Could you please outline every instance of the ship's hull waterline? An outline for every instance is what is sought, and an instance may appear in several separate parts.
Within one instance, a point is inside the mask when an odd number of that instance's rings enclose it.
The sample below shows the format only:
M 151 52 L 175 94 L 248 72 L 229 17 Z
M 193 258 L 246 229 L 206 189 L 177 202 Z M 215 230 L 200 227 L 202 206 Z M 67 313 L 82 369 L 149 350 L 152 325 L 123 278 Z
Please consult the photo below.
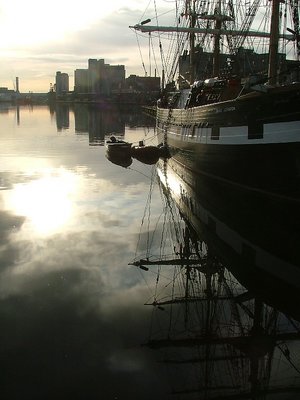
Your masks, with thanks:
M 266 193 L 294 198 L 300 200 L 300 84 L 294 84 L 288 91 L 284 88 L 265 94 L 255 92 L 241 97 L 234 100 L 186 109 L 157 109 L 157 127 L 160 140 L 164 142 L 169 146 L 172 156 L 185 163 L 187 167 L 204 174 L 208 174 L 212 177 L 247 187 L 252 190 L 266 191 Z

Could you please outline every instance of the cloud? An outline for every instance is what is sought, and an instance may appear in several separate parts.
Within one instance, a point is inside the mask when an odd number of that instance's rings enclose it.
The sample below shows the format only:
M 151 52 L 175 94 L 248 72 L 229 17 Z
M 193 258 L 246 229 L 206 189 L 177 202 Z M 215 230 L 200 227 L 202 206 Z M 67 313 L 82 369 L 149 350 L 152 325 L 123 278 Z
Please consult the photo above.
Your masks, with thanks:
M 72 24 L 69 16 L 68 22 L 69 29 L 57 37 L 62 28 L 62 24 L 56 27 L 54 23 L 54 33 L 45 35 L 45 39 L 27 44 L 20 42 L 19 37 L 9 46 L 4 46 L 0 53 L 1 57 L 4 61 L 0 71 L 0 77 L 1 85 L 11 86 L 12 78 L 16 76 L 20 76 L 21 92 L 36 91 L 45 92 L 49 90 L 49 85 L 54 79 L 56 71 L 63 71 L 73 77 L 75 68 L 87 68 L 87 62 L 89 58 L 105 59 L 106 62 L 112 65 L 125 65 L 127 76 L 131 74 L 144 75 L 144 64 L 147 70 L 151 68 L 147 66 L 148 60 L 148 35 L 138 33 L 138 44 L 136 33 L 129 29 L 129 25 L 133 25 L 149 16 L 153 18 L 155 11 L 150 9 L 144 16 L 137 1 L 136 5 L 132 3 L 125 7 L 114 4 L 115 10 L 109 13 L 109 6 L 104 14 L 96 10 L 94 15 L 98 15 L 98 19 L 89 17 L 87 21 L 83 24 L 84 15 L 81 19 L 75 18 Z M 164 8 L 161 14 L 166 16 Z M 35 29 L 33 37 L 37 37 Z M 71 79 L 71 88 L 73 83 Z
M 81 68 L 83 64 L 87 65 L 88 58 L 104 58 L 107 63 L 116 64 L 123 64 L 133 66 L 134 64 L 138 71 L 141 67 L 141 61 L 139 57 L 138 49 L 135 36 L 129 28 L 129 24 L 136 20 L 135 13 L 127 9 L 124 9 L 113 15 L 101 20 L 100 19 L 95 23 L 87 28 L 70 34 L 62 41 L 50 43 L 45 46 L 31 49 L 32 54 L 38 53 L 43 59 L 54 59 L 58 62 L 66 63 L 71 62 L 74 66 L 77 61 L 79 63 L 77 68 Z
M 47 91 L 55 76 L 56 71 L 62 71 L 68 73 L 72 78 L 75 69 L 87 68 L 89 58 L 105 59 L 106 62 L 112 65 L 125 65 L 127 76 L 131 74 L 144 75 L 143 61 L 139 52 L 148 63 L 148 40 L 147 35 L 138 34 L 138 44 L 136 34 L 128 27 L 137 23 L 141 20 L 141 11 L 137 8 L 122 7 L 112 13 L 98 19 L 92 23 L 86 24 L 78 30 L 71 30 L 62 37 L 27 46 L 21 45 L 14 45 L 7 49 L 2 49 L 1 56 L 4 61 L 0 76 L 0 82 L 9 77 L 7 84 L 11 85 L 11 76 L 20 76 L 21 91 L 34 90 Z M 147 15 L 153 16 L 154 12 L 150 10 Z

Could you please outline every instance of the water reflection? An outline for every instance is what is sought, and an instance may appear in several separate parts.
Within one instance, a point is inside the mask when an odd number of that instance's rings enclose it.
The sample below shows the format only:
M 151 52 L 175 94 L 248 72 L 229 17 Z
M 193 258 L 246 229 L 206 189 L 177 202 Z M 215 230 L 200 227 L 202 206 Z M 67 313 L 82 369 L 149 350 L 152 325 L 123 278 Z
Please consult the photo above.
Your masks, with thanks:
M 142 399 L 159 398 L 168 385 L 157 376 L 153 356 L 141 350 L 139 342 L 147 333 L 148 313 L 143 311 L 142 302 L 147 289 L 138 275 L 126 264 L 136 249 L 136 241 L 152 169 L 142 165 L 135 170 L 121 170 L 106 161 L 104 147 L 89 146 L 89 133 L 76 133 L 74 113 L 69 111 L 69 128 L 58 132 L 54 115 L 47 107 L 20 107 L 20 125 L 17 124 L 15 107 L 8 106 L 0 116 L 3 129 L 0 140 L 2 152 L 0 178 L 0 284 L 1 398 L 11 400 L 23 397 L 35 399 L 60 399 L 133 398 L 137 396 Z M 144 130 L 125 126 L 125 134 L 137 140 L 144 135 Z M 125 122 L 129 115 L 118 116 Z
M 58 131 L 69 128 L 69 118 L 70 112 L 74 113 L 75 127 L 75 132 L 78 134 L 84 134 L 88 133 L 90 145 L 103 145 L 107 135 L 113 134 L 122 137 L 125 135 L 125 126 L 137 127 L 138 126 L 154 126 L 154 120 L 143 113 L 142 113 L 140 108 L 127 109 L 123 107 L 122 109 L 113 105 L 108 105 L 104 106 L 75 104 L 73 105 L 57 103 L 55 107 L 56 121 Z
M 164 202 L 164 218 L 150 222 L 141 236 L 140 251 L 132 264 L 143 270 L 152 293 L 145 304 L 153 307 L 150 336 L 145 345 L 159 352 L 160 361 L 168 367 L 173 394 L 179 398 L 200 399 L 275 399 L 298 398 L 300 390 L 300 370 L 299 347 L 300 334 L 299 293 L 299 255 L 294 246 L 299 239 L 299 230 L 295 223 L 299 215 L 299 206 L 289 199 L 280 200 L 244 192 L 244 188 L 237 187 L 197 174 L 171 159 L 159 161 L 158 171 Z M 246 204 L 251 204 L 251 210 L 246 208 Z M 280 242 L 280 248 L 275 247 Z
M 67 105 L 64 105 L 56 107 L 56 120 L 57 128 L 58 132 L 59 132 L 65 129 L 68 129 L 69 127 L 70 122 L 69 121 L 69 106 Z
M 85 108 L 67 108 L 61 113 L 47 107 L 19 107 L 19 125 L 15 107 L 2 106 L 1 127 L 0 212 L 0 284 L 1 398 L 8 400 L 26 397 L 33 399 L 94 399 L 137 398 L 142 400 L 176 398 L 203 398 L 203 392 L 171 395 L 172 390 L 189 392 L 205 388 L 205 399 L 221 394 L 212 388 L 216 381 L 228 398 L 235 398 L 229 387 L 229 371 L 236 379 L 233 385 L 240 395 L 252 385 L 252 398 L 262 398 L 261 388 L 276 383 L 273 366 L 280 360 L 278 384 L 297 390 L 299 364 L 298 343 L 287 336 L 280 336 L 280 343 L 275 345 L 275 334 L 284 333 L 298 338 L 298 280 L 294 275 L 278 276 L 278 258 L 296 267 L 299 259 L 297 253 L 284 237 L 289 232 L 294 244 L 298 242 L 297 208 L 290 207 L 284 212 L 279 204 L 268 201 L 268 214 L 265 203 L 189 175 L 172 164 L 172 159 L 161 165 L 162 178 L 168 175 L 166 190 L 157 182 L 157 166 L 145 165 L 135 159 L 129 169 L 121 168 L 105 159 L 105 147 L 90 145 L 122 127 L 121 136 L 132 143 L 145 138 L 144 116 L 135 111 L 115 112 Z M 187 256 L 189 247 L 197 255 L 189 256 L 191 261 L 201 256 L 201 270 L 160 266 L 154 273 L 151 265 L 148 272 L 126 265 L 134 258 L 168 255 Z M 217 343 L 217 338 L 231 335 L 252 337 L 249 332 L 258 334 L 260 326 L 272 338 L 252 354 L 245 351 L 246 340 Z M 192 347 L 166 346 L 162 354 L 139 345 L 149 338 L 153 347 L 159 347 L 157 340 L 186 339 L 186 327 L 190 338 L 206 340 L 204 346 L 199 342 Z M 276 255 L 272 260 L 275 274 L 259 273 L 266 253 Z M 155 137 L 155 131 L 149 129 L 154 122 L 145 122 L 147 137 Z M 56 116 L 69 116 L 64 121 L 57 125 Z M 188 220 L 193 222 L 194 229 L 185 228 Z M 93 133 L 89 133 L 89 120 L 93 121 Z M 166 304 L 175 295 L 177 304 Z M 239 237 L 244 237 L 244 246 L 240 246 Z M 222 357 L 231 356 L 229 365 Z M 239 209 L 237 204 L 253 206 Z M 185 301 L 193 293 L 193 301 Z M 212 332 L 214 341 L 207 340 Z M 69 127 L 58 131 L 63 124 Z M 283 231 L 276 228 L 276 220 Z M 289 398 L 298 398 L 296 392 Z M 210 318 L 205 317 L 209 308 Z
M 78 191 L 78 185 L 76 175 L 66 170 L 60 169 L 53 175 L 49 172 L 39 178 L 28 183 L 23 183 L 15 185 L 7 199 L 6 208 L 10 210 L 15 214 L 24 216 L 32 226 L 30 229 L 40 234 L 52 234 L 64 228 L 64 224 L 68 221 L 71 216 L 73 209 L 72 196 L 77 189 Z

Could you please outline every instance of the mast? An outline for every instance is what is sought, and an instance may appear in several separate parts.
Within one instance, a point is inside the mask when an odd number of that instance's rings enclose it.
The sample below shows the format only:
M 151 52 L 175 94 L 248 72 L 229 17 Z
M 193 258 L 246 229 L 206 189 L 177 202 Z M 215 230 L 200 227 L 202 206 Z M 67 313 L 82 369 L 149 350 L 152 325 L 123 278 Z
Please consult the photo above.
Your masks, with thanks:
M 269 60 L 269 68 L 268 72 L 269 84 L 273 85 L 277 83 L 278 56 L 278 52 L 279 30 L 279 10 L 280 0 L 272 0 L 272 13 L 271 22 L 270 37 Z
M 242 16 L 228 8 L 224 8 L 222 0 L 215 0 L 215 6 L 214 10 L 205 3 L 199 12 L 196 0 L 185 0 L 185 8 L 181 16 L 186 17 L 189 21 L 188 26 L 166 26 L 138 24 L 129 27 L 144 33 L 154 32 L 175 33 L 184 33 L 188 35 L 190 51 L 189 54 L 189 76 L 188 80 L 192 84 L 197 77 L 195 75 L 195 50 L 196 38 L 198 34 L 204 34 L 208 41 L 208 37 L 212 36 L 213 44 L 213 70 L 211 71 L 213 76 L 218 76 L 220 72 L 220 53 L 221 37 L 226 36 L 232 52 L 236 52 L 240 46 L 242 46 L 246 38 L 269 38 L 269 53 L 268 80 L 270 85 L 276 84 L 278 80 L 278 58 L 279 39 L 296 42 L 299 55 L 300 53 L 299 24 L 298 5 L 298 0 L 289 0 L 290 6 L 293 12 L 292 17 L 295 27 L 294 31 L 287 27 L 287 33 L 280 33 L 279 23 L 280 21 L 280 4 L 281 0 L 272 0 L 270 5 L 272 12 L 270 29 L 268 32 L 255 30 L 249 30 L 258 9 L 260 0 L 253 0 L 251 8 Z M 238 17 L 242 19 L 242 23 L 239 28 L 234 22 Z M 202 23 L 198 23 L 198 20 L 207 20 L 207 24 Z M 213 20 L 213 24 L 208 22 Z
M 131 26 L 128 27 L 143 33 L 156 32 L 172 33 L 170 32 L 181 33 L 191 33 L 198 34 L 223 35 L 238 36 L 249 37 L 266 38 L 270 38 L 270 32 L 258 31 L 251 31 L 245 32 L 244 30 L 230 29 L 221 29 L 209 28 L 193 27 L 195 28 L 186 27 L 160 26 L 135 24 L 137 25 Z M 277 37 L 288 40 L 293 41 L 295 40 L 295 34 L 281 34 Z M 206 16 L 201 16 L 201 19 L 213 19 Z
M 190 84 L 194 83 L 195 77 L 195 34 L 192 30 L 190 33 Z M 194 29 L 196 22 L 195 3 L 196 0 L 193 0 L 193 6 L 191 10 L 190 11 L 190 27 Z
M 220 0 L 219 0 L 218 4 L 218 8 L 216 8 L 215 13 L 215 19 L 216 17 L 215 24 L 215 29 L 216 29 L 218 33 L 214 36 L 214 44 L 213 71 L 213 76 L 216 77 L 219 75 L 220 65 L 220 35 L 219 33 L 221 29 L 221 23 L 222 19 L 217 15 L 220 14 L 221 16 L 221 4 Z

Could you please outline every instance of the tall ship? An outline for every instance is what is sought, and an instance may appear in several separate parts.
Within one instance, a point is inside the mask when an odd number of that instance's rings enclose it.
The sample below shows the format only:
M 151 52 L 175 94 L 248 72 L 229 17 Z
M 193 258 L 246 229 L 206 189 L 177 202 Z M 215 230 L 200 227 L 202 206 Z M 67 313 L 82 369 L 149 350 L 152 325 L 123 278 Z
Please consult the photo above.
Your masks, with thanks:
M 299 347 L 300 334 L 299 289 L 299 255 L 293 245 L 299 240 L 299 232 L 293 231 L 292 218 L 286 219 L 286 215 L 278 216 L 277 201 L 267 207 L 255 198 L 256 194 L 249 201 L 252 205 L 251 211 L 245 214 L 241 200 L 244 191 L 239 187 L 234 193 L 223 182 L 218 185 L 210 177 L 200 176 L 192 171 L 183 174 L 182 164 L 171 159 L 159 161 L 150 188 L 149 198 L 154 198 L 155 178 L 161 195 L 163 213 L 154 221 L 150 201 L 144 215 L 153 218 L 144 222 L 135 256 L 130 264 L 140 269 L 151 292 L 144 305 L 153 309 L 149 326 L 149 336 L 142 345 L 154 351 L 159 362 L 157 373 L 164 379 L 168 378 L 170 385 L 170 399 L 183 400 L 231 400 L 240 399 L 263 400 L 298 399 L 300 390 L 300 370 Z M 226 198 L 217 196 L 220 191 L 224 193 Z M 166 376 L 161 372 L 165 368 Z
M 162 92 L 154 111 L 157 122 L 157 132 L 161 141 L 169 147 L 172 157 L 181 162 L 185 162 L 185 166 L 220 181 L 224 181 L 273 196 L 286 197 L 299 201 L 300 195 L 300 80 L 299 57 L 300 53 L 299 0 L 218 0 L 206 1 L 190 0 L 182 2 L 170 3 L 175 11 L 175 25 L 159 25 L 158 11 L 153 24 L 149 18 L 130 27 L 136 31 L 146 33 L 152 50 L 154 40 L 158 42 L 162 66 Z M 166 43 L 166 39 L 170 39 L 170 48 Z

